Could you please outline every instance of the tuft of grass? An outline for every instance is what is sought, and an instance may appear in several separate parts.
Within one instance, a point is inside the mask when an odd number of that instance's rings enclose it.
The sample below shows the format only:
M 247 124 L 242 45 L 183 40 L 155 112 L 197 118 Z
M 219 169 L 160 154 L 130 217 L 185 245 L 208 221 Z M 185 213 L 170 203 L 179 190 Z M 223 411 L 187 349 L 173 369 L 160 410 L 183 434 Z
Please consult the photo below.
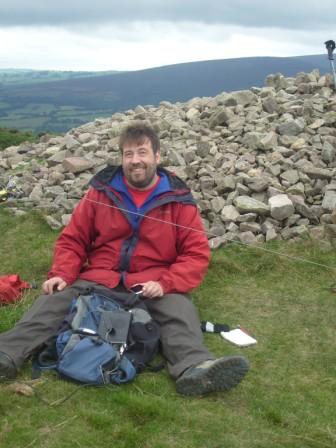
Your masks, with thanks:
M 267 448 L 271 447 L 302 448 L 334 447 L 336 443 L 336 413 L 332 398 L 336 391 L 335 342 L 335 295 L 329 287 L 335 280 L 335 270 L 278 255 L 307 259 L 323 265 L 334 266 L 334 250 L 308 240 L 297 243 L 273 243 L 265 247 L 270 253 L 259 249 L 230 245 L 214 253 L 206 279 L 199 289 L 192 294 L 202 319 L 228 324 L 232 327 L 240 324 L 249 329 L 259 342 L 256 346 L 243 349 L 232 346 L 218 335 L 205 334 L 205 344 L 218 356 L 241 354 L 249 358 L 251 369 L 243 383 L 228 393 L 220 393 L 198 398 L 187 398 L 179 396 L 165 369 L 158 373 L 148 371 L 138 376 L 134 382 L 120 387 L 83 387 L 59 379 L 51 372 L 43 374 L 41 381 L 30 383 L 31 367 L 28 362 L 17 381 L 32 384 L 35 394 L 29 397 L 16 394 L 5 383 L 0 386 L 0 445 L 7 448 L 28 447 L 54 448 L 95 447 L 101 444 L 118 448 L 130 447 L 153 448 L 220 448 L 228 446 L 235 448 Z M 23 279 L 41 284 L 50 266 L 53 245 L 58 233 L 49 229 L 41 217 L 33 213 L 18 219 L 0 208 L 0 230 L 2 237 L 0 274 L 19 273 Z M 32 290 L 18 303 L 0 308 L 0 331 L 11 328 L 38 295 L 40 290 Z

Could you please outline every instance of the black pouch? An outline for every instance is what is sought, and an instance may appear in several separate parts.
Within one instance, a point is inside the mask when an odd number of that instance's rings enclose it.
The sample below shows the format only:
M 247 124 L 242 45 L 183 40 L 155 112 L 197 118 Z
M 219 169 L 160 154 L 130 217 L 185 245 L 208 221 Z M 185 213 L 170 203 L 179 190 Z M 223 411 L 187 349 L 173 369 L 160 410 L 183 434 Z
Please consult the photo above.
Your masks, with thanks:
M 130 327 L 132 315 L 130 312 L 123 310 L 114 310 L 112 311 L 104 311 L 101 316 L 101 318 L 98 329 L 98 333 L 100 337 L 110 343 L 126 344 Z

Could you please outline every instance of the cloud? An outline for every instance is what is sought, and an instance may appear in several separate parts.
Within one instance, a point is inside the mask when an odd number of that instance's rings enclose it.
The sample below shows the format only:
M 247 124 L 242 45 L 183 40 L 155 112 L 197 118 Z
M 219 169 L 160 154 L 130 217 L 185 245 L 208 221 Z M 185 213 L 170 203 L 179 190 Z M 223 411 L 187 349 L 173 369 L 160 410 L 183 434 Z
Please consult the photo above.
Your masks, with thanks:
M 265 29 L 215 25 L 209 26 L 197 23 L 184 22 L 177 26 L 171 23 L 163 22 L 147 23 L 136 22 L 124 25 L 117 24 L 113 27 L 106 25 L 96 25 L 89 33 L 83 25 L 78 25 L 72 30 L 46 26 L 41 27 L 0 29 L 0 41 L 7 44 L 0 49 L 1 67 L 13 67 L 41 69 L 83 70 L 137 70 L 152 67 L 193 61 L 267 55 L 278 56 L 285 56 L 322 53 L 324 49 L 323 43 L 326 37 L 323 32 L 315 33 L 313 40 L 312 33 L 304 31 L 285 31 L 278 29 Z
M 133 70 L 192 61 L 254 56 L 288 56 L 324 53 L 324 43 L 328 39 L 335 39 L 334 14 L 334 1 L 319 2 L 312 0 L 284 0 L 277 2 L 266 0 L 161 0 L 58 0 L 54 2 L 43 0 L 0 0 L 0 40 L 3 44 L 0 48 L 0 67 L 75 70 Z
M 133 22 L 150 22 L 163 21 L 175 23 L 189 22 L 227 25 L 258 28 L 306 29 L 321 30 L 334 26 L 335 21 L 335 0 L 318 1 L 314 0 L 285 0 L 274 2 L 267 0 L 214 0 L 210 2 L 203 0 L 127 0 L 120 1 L 112 0 L 98 0 L 94 1 L 84 0 L 59 0 L 55 2 L 49 2 L 45 0 L 2 0 L 0 6 L 0 25 L 4 27 L 46 25 L 62 27 L 62 26 L 100 24 L 107 23 L 111 24 Z

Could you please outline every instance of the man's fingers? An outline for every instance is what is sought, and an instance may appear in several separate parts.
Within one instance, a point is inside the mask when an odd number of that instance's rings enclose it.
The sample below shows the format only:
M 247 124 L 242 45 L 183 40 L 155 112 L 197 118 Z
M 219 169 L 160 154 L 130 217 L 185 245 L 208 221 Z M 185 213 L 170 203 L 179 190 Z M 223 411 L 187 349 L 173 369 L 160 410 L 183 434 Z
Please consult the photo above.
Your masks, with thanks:
M 64 289 L 67 285 L 67 284 L 62 278 L 58 277 L 54 277 L 44 282 L 42 287 L 44 292 L 47 294 L 53 294 L 55 286 L 56 288 L 57 286 L 57 290 L 60 291 Z
M 64 281 L 62 281 L 58 286 L 57 288 L 59 292 L 60 291 L 63 290 L 67 285 L 68 284 Z
M 43 291 L 45 294 L 49 294 L 49 281 L 45 281 L 42 286 Z
M 161 286 L 159 282 L 155 282 L 152 281 L 145 283 L 143 287 L 143 296 L 150 298 L 159 297 L 160 297 L 163 295 L 163 291 Z

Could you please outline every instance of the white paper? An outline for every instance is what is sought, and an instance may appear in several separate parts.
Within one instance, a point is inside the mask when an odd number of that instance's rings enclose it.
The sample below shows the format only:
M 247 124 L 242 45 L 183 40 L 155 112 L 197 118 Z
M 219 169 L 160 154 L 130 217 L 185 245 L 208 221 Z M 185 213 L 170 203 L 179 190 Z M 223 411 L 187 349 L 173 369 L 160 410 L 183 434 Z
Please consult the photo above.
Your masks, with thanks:
M 244 347 L 258 343 L 256 342 L 258 341 L 239 328 L 226 332 L 222 332 L 220 333 L 223 338 L 228 341 L 238 346 L 243 347 Z

